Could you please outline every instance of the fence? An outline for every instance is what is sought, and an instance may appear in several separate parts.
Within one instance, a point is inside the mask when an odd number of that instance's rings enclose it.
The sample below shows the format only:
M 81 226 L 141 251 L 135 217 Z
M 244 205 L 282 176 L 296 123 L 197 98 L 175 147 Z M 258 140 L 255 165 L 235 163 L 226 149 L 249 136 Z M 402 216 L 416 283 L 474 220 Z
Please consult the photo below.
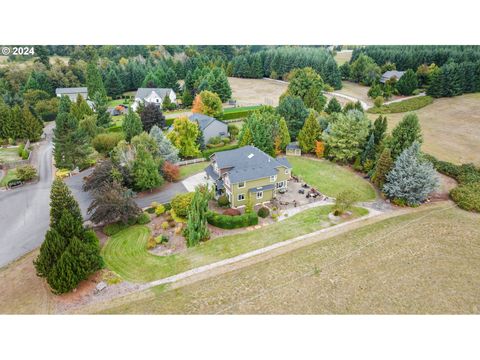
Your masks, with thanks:
M 185 160 L 177 162 L 176 165 L 181 166 L 183 166 L 198 163 L 208 161 L 204 158 L 197 158 L 195 159 Z

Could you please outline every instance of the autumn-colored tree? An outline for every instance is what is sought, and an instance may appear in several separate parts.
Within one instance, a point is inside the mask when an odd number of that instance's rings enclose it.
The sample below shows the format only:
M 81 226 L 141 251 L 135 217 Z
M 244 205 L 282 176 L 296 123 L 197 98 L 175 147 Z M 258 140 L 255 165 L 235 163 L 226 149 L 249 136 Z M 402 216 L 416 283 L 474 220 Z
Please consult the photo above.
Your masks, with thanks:
M 171 163 L 167 161 L 165 161 L 162 167 L 162 173 L 165 179 L 170 182 L 174 182 L 179 180 L 180 178 L 180 170 L 179 166 Z
M 321 141 L 316 141 L 315 144 L 315 153 L 318 158 L 319 158 L 323 157 L 325 148 L 324 143 Z
M 282 147 L 281 149 L 282 141 L 281 137 L 277 135 L 274 140 L 274 147 L 275 155 L 277 156 L 281 154 L 282 152 Z
M 192 106 L 192 112 L 195 113 L 202 113 L 203 108 L 203 104 L 200 96 L 199 94 L 195 96 Z

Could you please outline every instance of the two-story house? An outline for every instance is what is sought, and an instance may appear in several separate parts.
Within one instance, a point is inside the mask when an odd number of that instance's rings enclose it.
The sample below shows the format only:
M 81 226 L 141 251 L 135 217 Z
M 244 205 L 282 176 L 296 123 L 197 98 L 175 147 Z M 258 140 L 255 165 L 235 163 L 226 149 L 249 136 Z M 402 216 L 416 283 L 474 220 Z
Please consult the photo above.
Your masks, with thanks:
M 209 182 L 213 184 L 216 190 L 216 197 L 225 194 L 234 208 L 246 206 L 248 197 L 255 204 L 265 203 L 273 199 L 276 195 L 277 191 L 286 189 L 291 175 L 291 166 L 287 159 L 283 157 L 273 158 L 262 151 L 253 146 L 246 146 L 232 150 L 214 153 L 210 156 L 211 164 L 205 169 Z
M 169 97 L 172 103 L 176 103 L 176 95 L 172 88 L 139 88 L 136 93 L 134 103 L 132 104 L 132 108 L 135 112 L 141 102 L 145 103 L 143 104 L 152 103 L 157 104 L 161 108 L 164 101 L 165 97 Z

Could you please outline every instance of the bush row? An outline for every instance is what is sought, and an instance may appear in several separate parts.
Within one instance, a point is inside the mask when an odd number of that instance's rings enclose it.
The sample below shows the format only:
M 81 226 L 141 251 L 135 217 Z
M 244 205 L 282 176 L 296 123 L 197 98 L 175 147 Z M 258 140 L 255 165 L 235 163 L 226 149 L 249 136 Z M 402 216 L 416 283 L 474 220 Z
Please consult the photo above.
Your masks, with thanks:
M 237 149 L 239 146 L 236 144 L 232 145 L 229 145 L 217 148 L 213 148 L 204 150 L 202 153 L 203 157 L 208 159 L 213 153 L 218 152 L 235 149 Z
M 208 223 L 214 226 L 224 229 L 232 229 L 239 228 L 256 225 L 258 224 L 258 216 L 255 212 L 245 213 L 241 215 L 234 216 L 219 214 L 210 210 L 207 214 L 207 219 Z
M 227 112 L 223 113 L 219 118 L 219 120 L 228 120 L 244 118 L 248 117 L 255 109 L 252 109 L 248 110 L 242 110 Z
M 413 98 L 390 104 L 379 107 L 373 107 L 368 110 L 369 113 L 379 114 L 383 114 L 400 113 L 412 111 L 417 110 L 426 106 L 433 102 L 433 98 L 429 96 L 418 96 L 420 97 Z

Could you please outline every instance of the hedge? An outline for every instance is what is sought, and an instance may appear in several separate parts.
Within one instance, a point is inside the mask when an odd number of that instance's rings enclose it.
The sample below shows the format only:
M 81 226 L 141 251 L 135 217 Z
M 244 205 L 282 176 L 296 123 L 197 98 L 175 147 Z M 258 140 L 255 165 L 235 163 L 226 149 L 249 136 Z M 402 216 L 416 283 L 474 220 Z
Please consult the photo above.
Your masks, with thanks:
M 458 180 L 459 186 L 450 191 L 450 196 L 455 203 L 461 208 L 468 211 L 473 211 L 480 212 L 480 168 L 476 167 L 472 164 L 467 164 L 457 165 L 445 161 L 441 161 L 430 155 L 424 153 L 424 157 L 432 163 L 436 170 L 443 174 Z
M 239 147 L 238 144 L 233 144 L 235 145 L 229 145 L 217 148 L 215 148 L 207 149 L 202 152 L 203 157 L 208 159 L 213 153 L 230 150 L 236 149 Z
M 225 109 L 223 114 L 219 117 L 219 120 L 228 120 L 244 118 L 248 117 L 253 111 L 257 110 L 261 106 L 254 106 L 250 107 L 236 108 L 233 111 L 233 109 L 229 111 L 228 109 Z
M 245 213 L 241 215 L 234 216 L 219 214 L 210 210 L 207 214 L 207 222 L 212 225 L 224 229 L 234 229 L 239 228 L 256 225 L 258 224 L 258 216 L 255 212 Z
M 367 112 L 375 114 L 383 114 L 400 113 L 412 111 L 417 110 L 426 106 L 433 102 L 433 98 L 429 96 L 420 96 L 417 97 L 386 105 L 379 107 L 374 107 L 367 110 Z

